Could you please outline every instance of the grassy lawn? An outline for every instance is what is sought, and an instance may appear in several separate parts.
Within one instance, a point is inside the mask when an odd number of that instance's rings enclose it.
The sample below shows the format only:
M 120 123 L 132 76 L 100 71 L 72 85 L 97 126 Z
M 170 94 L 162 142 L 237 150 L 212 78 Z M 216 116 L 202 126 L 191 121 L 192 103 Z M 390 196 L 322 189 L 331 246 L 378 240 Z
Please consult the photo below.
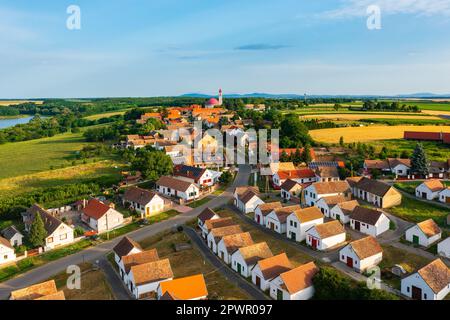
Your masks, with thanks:
M 132 110 L 130 109 L 126 109 L 121 111 L 116 111 L 104 113 L 92 115 L 85 117 L 85 119 L 92 120 L 96 120 L 104 118 L 107 118 L 118 115 L 123 115 L 128 110 Z
M 141 246 L 146 249 L 157 248 L 160 258 L 169 258 L 175 278 L 177 278 L 194 275 L 199 273 L 203 273 L 209 293 L 209 299 L 220 300 L 234 300 L 241 299 L 246 300 L 250 299 L 246 292 L 241 289 L 227 279 L 218 271 L 208 261 L 204 260 L 200 252 L 194 248 L 188 250 L 177 252 L 173 249 L 176 243 L 189 243 L 190 239 L 183 233 L 175 233 L 165 232 L 140 242 Z
M 381 151 L 382 147 L 386 147 L 388 150 L 395 151 L 400 155 L 404 151 L 408 151 L 411 155 L 417 143 L 416 141 L 412 141 L 401 139 L 395 139 L 391 140 L 378 141 L 370 142 L 370 144 L 374 146 L 377 152 Z M 422 142 L 423 147 L 426 152 L 428 160 L 441 161 L 447 161 L 450 157 L 450 146 L 441 143 L 435 142 Z
M 51 166 L 56 168 L 62 165 L 67 166 L 71 161 L 75 159 L 75 152 L 81 150 L 84 146 L 89 144 L 84 140 L 82 131 L 79 133 L 67 133 L 56 135 L 52 137 L 21 142 L 7 143 L 0 146 L 0 178 L 6 178 L 35 173 L 49 170 Z
M 5 281 L 27 271 L 39 266 L 43 265 L 47 263 L 61 258 L 78 252 L 87 248 L 93 245 L 92 241 L 85 239 L 73 244 L 57 249 L 50 251 L 39 256 L 33 257 L 29 257 L 15 263 L 7 267 L 0 269 L 0 281 Z
M 135 221 L 123 227 L 114 230 L 108 233 L 104 233 L 99 236 L 104 240 L 110 240 L 123 235 L 125 234 L 141 228 L 142 224 L 140 221 Z M 170 211 L 163 212 L 155 216 L 148 218 L 147 219 L 149 223 L 150 224 L 152 224 L 162 221 L 166 220 L 179 214 L 178 213 L 178 212 L 174 210 L 168 210 Z
M 432 218 L 436 223 L 442 227 L 446 227 L 446 218 L 449 213 L 450 215 L 450 210 L 436 205 L 430 204 L 417 200 L 403 197 L 401 206 L 399 206 L 387 209 L 387 211 L 405 220 L 416 223 Z
M 94 268 L 92 264 L 86 263 L 79 265 L 81 270 L 81 289 L 68 289 L 66 285 L 67 281 L 69 275 L 65 272 L 59 274 L 51 279 L 55 280 L 58 290 L 63 290 L 66 298 L 66 300 L 113 300 L 114 298 L 110 287 L 102 271 Z
M 121 164 L 111 160 L 105 160 L 103 161 L 87 163 L 60 169 L 51 170 L 37 173 L 24 175 L 16 177 L 0 179 L 0 198 L 20 195 L 41 188 L 48 188 L 67 184 L 80 183 L 88 181 L 99 181 L 105 179 L 117 181 L 121 180 Z
M 430 262 L 430 260 L 418 255 L 413 254 L 403 250 L 387 245 L 383 245 L 383 259 L 379 266 L 382 271 L 382 280 L 386 282 L 393 287 L 400 290 L 400 278 L 394 275 L 390 272 L 391 268 L 398 264 L 402 266 L 405 270 L 405 271 L 409 273 L 414 271 Z
M 195 208 L 199 207 L 206 203 L 210 201 L 212 199 L 208 196 L 205 197 L 199 200 L 195 200 L 195 201 L 187 205 L 188 207 Z

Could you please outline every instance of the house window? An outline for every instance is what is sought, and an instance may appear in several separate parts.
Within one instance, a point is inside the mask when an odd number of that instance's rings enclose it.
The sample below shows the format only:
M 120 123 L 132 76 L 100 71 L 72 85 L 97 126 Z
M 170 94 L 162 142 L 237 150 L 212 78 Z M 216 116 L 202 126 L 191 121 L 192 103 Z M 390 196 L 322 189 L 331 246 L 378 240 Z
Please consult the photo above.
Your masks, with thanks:
M 60 235 L 60 240 L 66 240 L 67 238 L 67 234 L 64 234 Z
M 47 237 L 47 243 L 53 243 L 53 237 L 49 237 L 48 239 Z
M 424 299 L 427 299 L 427 295 L 428 294 L 424 293 Z
M 4 260 L 8 259 L 8 255 L 4 255 Z
M 407 287 L 407 291 L 409 294 L 410 291 L 410 287 Z

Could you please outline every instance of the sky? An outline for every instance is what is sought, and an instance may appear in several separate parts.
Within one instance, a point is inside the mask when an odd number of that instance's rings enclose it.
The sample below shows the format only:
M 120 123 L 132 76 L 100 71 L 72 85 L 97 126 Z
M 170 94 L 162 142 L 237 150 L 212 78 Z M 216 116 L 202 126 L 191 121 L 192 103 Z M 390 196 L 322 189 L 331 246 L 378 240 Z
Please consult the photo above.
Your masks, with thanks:
M 155 0 L 38 0 L 1 0 L 0 5 L 0 98 L 65 98 L 169 96 L 190 93 L 216 94 L 218 88 L 223 88 L 225 94 L 263 92 L 320 95 L 390 95 L 429 92 L 450 95 L 450 0 Z M 73 30 L 67 29 L 67 21 L 72 15 L 66 11 L 72 4 L 80 7 L 81 29 Z M 367 9 L 372 4 L 380 9 L 381 29 L 369 29 Z

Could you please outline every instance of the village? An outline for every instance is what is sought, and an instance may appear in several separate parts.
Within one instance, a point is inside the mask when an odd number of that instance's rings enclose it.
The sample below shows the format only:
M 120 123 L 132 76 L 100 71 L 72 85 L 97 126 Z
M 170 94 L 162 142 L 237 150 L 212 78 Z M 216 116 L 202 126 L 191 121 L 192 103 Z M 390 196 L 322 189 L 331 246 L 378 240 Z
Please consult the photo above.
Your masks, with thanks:
M 218 98 L 210 98 L 202 105 L 165 108 L 162 112 L 142 113 L 135 123 L 143 125 L 152 120 L 162 123 L 165 128 L 151 131 L 144 135 L 127 135 L 125 140 L 111 146 L 120 150 L 152 150 L 163 153 L 171 159 L 171 174 L 157 177 L 155 183 L 149 183 L 139 170 L 123 172 L 123 181 L 103 192 L 54 208 L 46 208 L 37 203 L 23 210 L 20 221 L 0 231 L 0 272 L 33 257 L 44 257 L 74 245 L 87 246 L 66 256 L 74 262 L 84 261 L 83 251 L 89 252 L 94 270 L 102 270 L 106 275 L 106 280 L 114 298 L 145 300 L 191 300 L 226 299 L 229 289 L 218 288 L 218 283 L 235 287 L 236 294 L 240 299 L 307 300 L 322 296 L 327 289 L 316 285 L 325 272 L 333 272 L 338 277 L 359 283 L 387 299 L 441 300 L 450 298 L 450 215 L 437 221 L 432 218 L 409 219 L 397 213 L 405 202 L 414 201 L 427 206 L 450 209 L 450 158 L 447 162 L 425 161 L 425 150 L 420 148 L 420 141 L 445 141 L 447 134 L 430 135 L 425 132 L 405 132 L 405 140 L 418 141 L 416 149 L 410 158 L 365 159 L 362 167 L 343 174 L 346 160 L 341 147 L 324 147 L 280 148 L 270 145 L 267 151 L 275 161 L 265 164 L 238 164 L 224 152 L 223 142 L 231 140 L 234 147 L 246 150 L 247 156 L 256 149 L 257 142 L 245 130 L 255 128 L 252 119 L 245 119 L 224 107 L 223 93 L 220 89 Z M 69 291 L 56 284 L 54 276 L 45 278 L 45 272 L 35 283 L 12 290 L 0 289 L 1 297 L 13 300 L 65 300 Z M 221 278 L 213 283 L 201 267 L 187 271 L 182 269 L 189 259 L 202 261 L 217 270 Z M 195 127 L 193 122 L 202 122 L 202 129 L 215 129 L 222 134 L 222 142 L 216 136 Z M 247 104 L 244 109 L 257 113 L 265 111 L 265 105 Z M 92 253 L 97 246 L 105 249 L 99 253 Z M 163 238 L 176 239 L 163 245 Z M 18 281 L 13 272 L 9 282 Z M 162 233 L 159 241 L 153 239 Z

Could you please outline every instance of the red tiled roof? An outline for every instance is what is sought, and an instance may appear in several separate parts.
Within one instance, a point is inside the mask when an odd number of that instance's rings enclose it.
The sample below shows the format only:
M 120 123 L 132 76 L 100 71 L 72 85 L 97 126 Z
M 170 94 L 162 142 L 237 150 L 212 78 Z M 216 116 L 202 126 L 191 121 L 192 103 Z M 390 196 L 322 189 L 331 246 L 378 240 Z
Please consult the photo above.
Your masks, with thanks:
M 84 214 L 96 220 L 100 219 L 103 215 L 105 215 L 108 210 L 111 209 L 110 207 L 96 199 L 93 199 L 89 201 L 87 206 L 82 210 Z
M 281 180 L 290 179 L 312 178 L 315 177 L 315 172 L 309 168 L 307 169 L 290 170 L 286 171 L 278 171 L 278 176 L 279 176 Z
M 404 134 L 404 139 L 419 140 L 442 141 L 442 136 L 440 132 L 421 132 L 405 131 Z

